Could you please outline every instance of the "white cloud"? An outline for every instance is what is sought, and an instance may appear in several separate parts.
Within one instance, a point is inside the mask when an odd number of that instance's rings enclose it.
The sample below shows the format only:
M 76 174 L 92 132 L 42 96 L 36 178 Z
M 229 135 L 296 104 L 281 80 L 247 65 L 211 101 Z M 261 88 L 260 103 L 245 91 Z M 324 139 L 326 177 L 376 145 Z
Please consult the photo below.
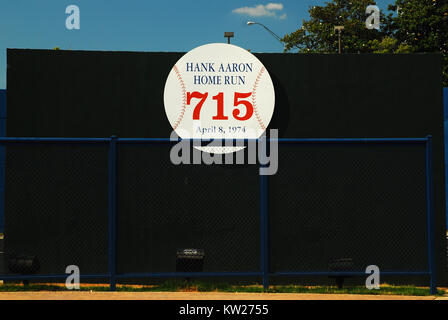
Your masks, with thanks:
M 234 11 L 232 12 L 253 17 L 266 16 L 272 16 L 276 14 L 266 9 L 267 8 L 263 5 L 258 5 L 254 7 L 243 7 L 232 10 Z
M 265 5 L 260 4 L 253 7 L 243 7 L 235 9 L 232 12 L 243 15 L 247 15 L 251 17 L 259 17 L 263 16 L 272 17 L 277 17 L 277 15 L 275 11 L 280 11 L 284 8 L 283 4 L 279 3 L 267 3 L 269 4 Z M 282 14 L 279 18 L 283 20 L 284 19 L 286 18 L 286 14 Z
M 283 4 L 279 3 L 270 3 L 265 6 L 265 8 L 268 10 L 283 10 Z

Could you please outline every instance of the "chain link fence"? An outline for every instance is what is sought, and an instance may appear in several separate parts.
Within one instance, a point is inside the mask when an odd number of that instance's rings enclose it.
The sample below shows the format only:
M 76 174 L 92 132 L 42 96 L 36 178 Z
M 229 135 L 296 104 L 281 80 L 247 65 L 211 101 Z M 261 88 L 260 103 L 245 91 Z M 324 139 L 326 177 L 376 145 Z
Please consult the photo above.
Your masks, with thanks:
M 406 265 L 409 271 L 428 270 L 428 260 L 426 218 L 426 200 L 425 145 L 395 144 L 370 144 L 346 145 L 334 144 L 326 145 L 315 144 L 311 145 L 280 145 L 279 155 L 280 171 L 270 178 L 269 209 L 270 214 L 271 254 L 271 272 L 281 272 L 294 270 L 311 271 L 327 271 L 329 262 L 335 259 L 351 258 L 353 262 L 353 270 L 363 272 L 368 265 L 376 265 L 382 270 L 400 270 Z
M 85 274 L 108 274 L 108 212 L 107 208 L 108 198 L 108 145 L 52 143 L 8 143 L 6 149 L 6 160 L 7 166 L 5 178 L 5 252 L 7 262 L 18 256 L 36 256 L 40 266 L 36 273 L 41 275 L 52 274 L 63 274 L 68 265 L 77 265 Z
M 367 265 L 377 265 L 383 273 L 393 275 L 421 275 L 431 277 L 431 288 L 435 291 L 432 228 L 432 151 L 430 138 L 408 139 L 279 139 L 278 172 L 272 176 L 259 176 L 259 164 L 235 165 L 171 164 L 170 151 L 173 144 L 169 139 L 113 139 L 0 138 L 1 145 L 6 145 L 6 165 L 5 202 L 1 207 L 5 214 L 5 262 L 20 256 L 33 256 L 39 259 L 39 268 L 32 274 L 18 274 L 3 270 L 0 278 L 6 280 L 35 279 L 64 279 L 67 265 L 79 265 L 82 278 L 110 282 L 112 291 L 117 283 L 126 279 L 188 277 L 220 277 L 261 278 L 266 288 L 269 284 L 269 278 L 279 276 L 326 276 L 338 273 L 330 266 L 333 261 L 350 261 L 350 268 L 343 271 L 351 275 L 364 275 Z M 180 268 L 178 253 L 186 249 L 201 253 L 201 264 L 190 269 Z

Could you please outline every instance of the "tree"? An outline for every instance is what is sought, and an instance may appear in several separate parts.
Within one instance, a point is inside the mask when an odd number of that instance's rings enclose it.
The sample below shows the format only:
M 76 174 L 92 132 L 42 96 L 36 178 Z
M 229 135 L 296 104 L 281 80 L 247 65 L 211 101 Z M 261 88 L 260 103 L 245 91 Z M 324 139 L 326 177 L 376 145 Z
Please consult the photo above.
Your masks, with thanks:
M 429 53 L 440 52 L 443 56 L 443 82 L 444 86 L 448 86 L 448 0 L 396 0 L 394 5 L 389 6 L 388 10 L 399 11 L 395 18 L 389 17 L 391 24 L 390 26 L 393 36 L 399 43 L 403 43 L 412 47 L 413 52 L 424 53 Z
M 338 36 L 334 29 L 335 26 L 344 26 L 342 46 L 343 53 L 364 53 L 373 52 L 369 42 L 375 40 L 381 41 L 389 32 L 390 18 L 381 13 L 381 18 L 380 31 L 367 29 L 365 25 L 365 21 L 367 17 L 366 10 L 367 6 L 376 4 L 371 0 L 334 0 L 323 6 L 314 6 L 309 9 L 310 20 L 304 20 L 301 28 L 290 34 L 286 34 L 282 40 L 285 44 L 285 51 L 296 49 L 301 53 L 333 53 L 338 52 Z
M 404 43 L 399 43 L 399 41 L 398 40 L 388 36 L 386 36 L 380 41 L 376 39 L 369 42 L 369 44 L 371 48 L 373 53 L 411 53 L 413 52 L 413 48 L 409 45 Z
M 285 51 L 297 49 L 299 53 L 333 53 L 338 51 L 338 38 L 333 26 L 341 25 L 345 27 L 342 37 L 342 47 L 344 53 L 408 53 L 412 52 L 431 53 L 440 52 L 443 56 L 442 66 L 443 70 L 443 85 L 448 87 L 448 0 L 396 0 L 395 4 L 388 7 L 388 14 L 381 13 L 381 19 L 380 30 L 370 30 L 365 27 L 365 21 L 367 17 L 365 11 L 368 5 L 375 4 L 372 0 L 332 0 L 323 6 L 317 6 L 309 8 L 310 20 L 304 20 L 301 28 L 290 34 L 286 34 L 282 40 L 285 44 Z

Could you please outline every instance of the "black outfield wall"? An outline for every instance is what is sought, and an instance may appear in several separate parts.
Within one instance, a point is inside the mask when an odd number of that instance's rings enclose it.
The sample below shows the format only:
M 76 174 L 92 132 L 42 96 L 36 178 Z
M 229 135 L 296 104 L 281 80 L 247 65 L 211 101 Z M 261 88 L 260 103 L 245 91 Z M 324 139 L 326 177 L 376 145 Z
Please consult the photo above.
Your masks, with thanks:
M 352 256 L 360 269 L 371 263 L 390 270 L 404 269 L 416 271 L 426 268 L 426 237 L 424 203 L 424 150 L 399 145 L 383 147 L 350 149 L 324 146 L 280 150 L 279 174 L 270 179 L 271 249 L 273 271 L 305 271 L 325 269 L 329 258 Z M 329 55 L 255 54 L 269 70 L 276 92 L 276 106 L 270 128 L 279 128 L 281 138 L 422 137 L 432 134 L 434 143 L 435 240 L 439 283 L 446 283 L 446 264 L 442 86 L 440 55 Z M 210 271 L 258 271 L 258 171 L 251 166 L 177 167 L 170 164 L 168 150 L 151 147 L 134 147 L 124 147 L 119 151 L 118 226 L 118 272 L 174 271 L 175 249 L 182 247 L 204 247 L 207 255 L 205 270 Z M 110 137 L 168 137 L 171 129 L 164 112 L 163 101 L 164 84 L 170 70 L 183 53 L 94 52 L 9 49 L 7 53 L 8 113 L 7 135 L 11 137 Z M 11 252 L 28 251 L 42 256 L 44 271 L 60 272 L 65 265 L 78 263 L 85 272 L 107 272 L 107 230 L 106 149 L 90 150 L 56 146 L 53 150 L 23 146 L 7 152 L 6 199 L 6 244 Z M 206 194 L 191 201 L 202 191 Z

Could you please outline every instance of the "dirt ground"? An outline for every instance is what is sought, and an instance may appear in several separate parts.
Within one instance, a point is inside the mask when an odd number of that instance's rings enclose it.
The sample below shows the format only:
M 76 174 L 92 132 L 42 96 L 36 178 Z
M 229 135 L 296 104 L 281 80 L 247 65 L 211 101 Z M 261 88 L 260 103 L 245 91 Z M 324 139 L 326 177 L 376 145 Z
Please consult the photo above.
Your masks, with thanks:
M 210 292 L 90 292 L 86 291 L 70 292 L 55 292 L 41 291 L 39 292 L 0 292 L 0 300 L 448 300 L 448 297 L 422 296 L 377 295 L 359 295 L 315 294 L 299 294 L 277 293 L 232 293 Z

